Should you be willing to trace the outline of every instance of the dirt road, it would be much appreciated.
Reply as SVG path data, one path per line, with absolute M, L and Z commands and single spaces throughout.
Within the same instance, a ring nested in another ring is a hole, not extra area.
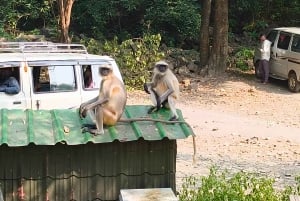
M 294 184 L 294 177 L 300 174 L 300 93 L 297 94 L 289 92 L 286 86 L 286 82 L 281 81 L 271 80 L 269 84 L 263 85 L 257 82 L 254 77 L 242 77 L 229 74 L 220 78 L 207 78 L 191 80 L 193 86 L 188 89 L 182 88 L 182 97 L 177 106 L 182 112 L 185 119 L 192 127 L 196 135 L 196 159 L 193 163 L 193 148 L 192 137 L 182 140 L 177 141 L 178 148 L 177 163 L 177 188 L 180 189 L 182 183 L 182 179 L 191 175 L 208 175 L 210 166 L 215 165 L 223 170 L 227 168 L 231 172 L 244 171 L 255 172 L 275 178 L 275 186 L 280 187 Z M 148 96 L 141 92 L 130 92 L 128 103 L 141 104 L 150 104 Z

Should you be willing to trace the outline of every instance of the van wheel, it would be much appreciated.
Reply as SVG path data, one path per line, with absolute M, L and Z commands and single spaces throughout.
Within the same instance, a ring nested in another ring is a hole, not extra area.
M 295 73 L 290 73 L 288 77 L 288 87 L 291 92 L 298 92 L 300 89 L 300 84 L 297 79 L 297 77 Z
M 263 72 L 260 71 L 259 64 L 259 60 L 257 60 L 254 65 L 255 69 L 255 77 L 259 79 L 262 77 L 261 73 Z

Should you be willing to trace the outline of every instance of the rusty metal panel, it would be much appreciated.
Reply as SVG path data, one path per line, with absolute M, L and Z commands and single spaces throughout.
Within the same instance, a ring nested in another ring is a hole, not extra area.
M 116 140 L 110 143 L 90 143 L 70 146 L 64 143 L 58 143 L 54 146 L 29 144 L 28 146 L 10 147 L 4 144 L 0 146 L 0 186 L 5 201 L 14 201 L 21 200 L 40 201 L 81 200 L 79 201 L 100 199 L 101 200 L 117 200 L 121 189 L 154 188 L 171 188 L 176 193 L 176 183 L 175 179 L 176 167 L 176 140 L 170 140 L 166 138 L 154 141 L 148 141 L 141 138 L 135 141 L 123 142 Z

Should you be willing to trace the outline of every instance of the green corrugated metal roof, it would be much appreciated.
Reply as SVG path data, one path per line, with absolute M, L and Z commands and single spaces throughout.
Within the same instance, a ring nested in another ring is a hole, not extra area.
M 0 109 L 0 144 L 6 144 L 11 147 L 18 146 L 25 146 L 31 143 L 38 145 L 54 145 L 57 143 L 64 143 L 71 145 L 85 144 L 89 142 L 98 143 L 104 143 L 111 142 L 115 140 L 124 141 L 133 141 L 143 137 L 146 140 L 160 140 L 166 137 L 170 139 L 183 139 L 194 133 L 188 125 L 183 123 L 179 124 L 168 124 L 153 122 L 141 121 L 143 122 L 125 123 L 121 122 L 114 126 L 105 128 L 103 135 L 94 136 L 87 132 L 82 134 L 81 127 L 82 123 L 92 123 L 89 119 L 80 120 L 77 109 L 60 110 L 56 109 L 52 110 L 16 110 Z M 126 107 L 123 118 L 149 117 L 148 110 L 150 106 L 142 105 L 131 105 Z M 167 120 L 170 115 L 169 110 L 162 109 L 159 112 L 151 114 L 151 118 Z M 183 120 L 182 114 L 180 110 L 178 112 L 181 120 Z

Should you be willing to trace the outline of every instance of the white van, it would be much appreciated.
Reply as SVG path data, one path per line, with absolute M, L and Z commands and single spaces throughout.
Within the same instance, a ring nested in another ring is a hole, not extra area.
M 121 74 L 117 65 L 114 59 L 108 56 L 102 56 L 89 54 L 84 46 L 79 44 L 65 44 L 46 42 L 2 42 L 0 45 L 0 68 L 10 68 L 20 85 L 20 91 L 16 94 L 8 94 L 4 92 L 0 92 L 0 108 L 15 109 L 60 109 L 75 108 L 79 107 L 81 103 L 93 98 L 99 94 L 99 87 L 101 80 L 98 71 L 99 65 L 106 63 L 110 63 L 113 67 L 114 73 L 122 80 Z M 90 79 L 84 79 L 89 77 Z
M 267 35 L 267 39 L 272 42 L 271 48 L 270 69 L 270 77 L 283 80 L 288 80 L 288 87 L 290 91 L 295 92 L 299 92 L 300 88 L 300 28 L 294 27 L 283 27 L 279 28 L 275 28 L 270 30 Z M 260 74 L 258 66 L 259 56 L 259 52 L 255 51 L 254 63 L 255 65 L 255 73 L 258 78 Z

